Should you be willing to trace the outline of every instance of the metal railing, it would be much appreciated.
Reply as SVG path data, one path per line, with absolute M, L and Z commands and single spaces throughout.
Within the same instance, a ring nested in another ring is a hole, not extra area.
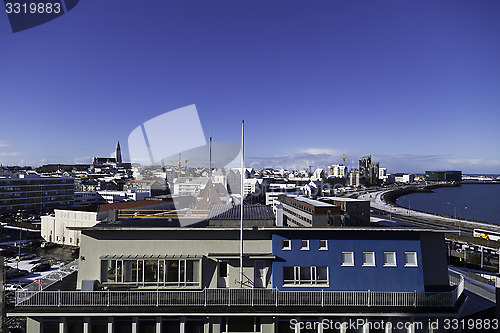
M 39 292 L 48 287 L 61 280 L 67 276 L 78 270 L 78 259 L 75 260 L 65 265 L 60 267 L 57 271 L 50 272 L 50 273 L 35 280 L 23 288 L 24 291 L 33 292 Z
M 123 306 L 251 306 L 309 306 L 324 307 L 347 306 L 368 307 L 372 306 L 379 307 L 453 307 L 463 291 L 463 279 L 453 291 L 445 292 L 383 292 L 361 291 L 280 291 L 276 289 L 206 289 L 199 291 L 62 291 L 16 291 L 16 306 L 56 306 L 60 307 Z

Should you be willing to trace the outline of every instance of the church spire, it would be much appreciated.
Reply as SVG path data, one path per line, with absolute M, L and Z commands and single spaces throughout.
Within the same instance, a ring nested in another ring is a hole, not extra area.
M 122 158 L 120 145 L 118 140 L 117 142 L 115 155 L 116 159 L 116 163 L 122 163 Z

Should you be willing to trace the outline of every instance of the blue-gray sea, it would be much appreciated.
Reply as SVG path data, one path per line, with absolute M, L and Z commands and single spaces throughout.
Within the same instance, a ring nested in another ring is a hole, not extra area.
M 446 187 L 434 189 L 432 193 L 413 193 L 398 198 L 396 202 L 400 206 L 430 213 L 451 216 L 455 216 L 458 218 L 489 222 L 500 224 L 500 184 L 463 184 L 458 187 Z

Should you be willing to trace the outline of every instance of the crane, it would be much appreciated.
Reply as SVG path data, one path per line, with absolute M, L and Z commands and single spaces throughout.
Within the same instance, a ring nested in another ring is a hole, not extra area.
M 181 153 L 179 153 L 179 155 L 178 160 L 165 160 L 165 162 L 176 162 L 178 163 L 178 167 L 177 174 L 178 178 L 180 178 L 181 172 L 181 163 L 186 163 L 189 161 L 187 160 L 181 160 Z
M 342 157 L 343 161 L 343 166 L 345 166 L 345 161 L 347 157 L 350 157 L 348 155 L 344 155 L 343 153 L 343 159 Z

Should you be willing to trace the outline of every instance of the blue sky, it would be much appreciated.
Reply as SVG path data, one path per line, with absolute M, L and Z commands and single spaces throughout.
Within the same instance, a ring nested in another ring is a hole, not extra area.
M 241 119 L 246 123 L 246 157 L 253 166 L 302 167 L 309 165 L 320 167 L 341 162 L 342 153 L 349 155 L 346 164 L 352 168 L 362 155 L 370 154 L 391 172 L 423 172 L 430 169 L 457 169 L 469 173 L 500 173 L 500 1 L 496 0 L 403 0 L 310 1 L 278 0 L 187 0 L 169 1 L 147 0 L 84 0 L 68 13 L 46 24 L 18 33 L 11 33 L 6 13 L 0 13 L 0 162 L 4 164 L 28 164 L 89 162 L 92 156 L 110 156 L 118 139 L 127 152 L 127 138 L 131 131 L 142 123 L 165 112 L 195 103 L 206 135 L 213 125 L 214 140 L 239 143 Z

